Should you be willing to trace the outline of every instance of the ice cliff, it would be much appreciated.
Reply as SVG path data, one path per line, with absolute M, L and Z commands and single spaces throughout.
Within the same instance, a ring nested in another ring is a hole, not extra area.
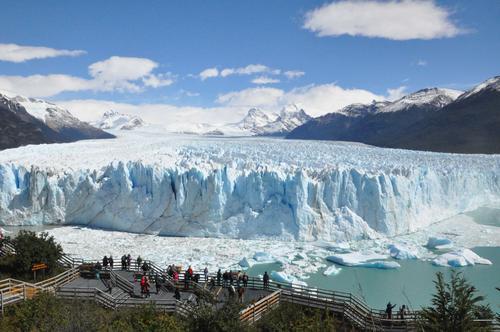
M 270 238 L 305 240 L 351 240 L 406 233 L 455 214 L 499 201 L 500 195 L 500 157 L 455 155 L 382 149 L 352 144 L 317 142 L 293 142 L 271 139 L 216 139 L 166 138 L 152 135 L 148 143 L 137 143 L 136 138 L 120 138 L 106 146 L 94 141 L 58 145 L 32 146 L 4 151 L 0 156 L 0 225 L 71 224 L 134 232 L 167 235 L 225 237 L 249 239 Z

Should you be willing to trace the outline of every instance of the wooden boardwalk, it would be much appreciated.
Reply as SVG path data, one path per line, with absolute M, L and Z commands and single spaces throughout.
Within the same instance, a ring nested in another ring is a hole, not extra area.
M 39 283 L 34 284 L 13 279 L 0 280 L 0 304 L 2 311 L 5 306 L 33 297 L 39 291 L 50 291 L 63 298 L 93 300 L 106 307 L 114 310 L 125 307 L 135 307 L 149 304 L 164 312 L 174 312 L 180 315 L 187 316 L 191 314 L 198 300 L 198 296 L 209 297 L 214 305 L 219 307 L 228 302 L 231 297 L 229 288 L 218 286 L 209 287 L 202 272 L 198 272 L 202 278 L 198 284 L 189 280 L 187 290 L 181 273 L 179 282 L 175 283 L 163 270 L 150 261 L 146 261 L 150 268 L 149 273 L 151 281 L 155 280 L 155 276 L 164 279 L 157 294 L 155 284 L 151 282 L 150 296 L 141 295 L 140 284 L 135 278 L 139 272 L 136 263 L 132 260 L 132 270 L 121 270 L 116 267 L 112 270 L 102 270 L 100 279 L 83 277 L 79 269 L 82 264 L 89 263 L 81 259 L 75 259 L 65 255 L 60 259 L 60 264 L 68 268 L 64 273 Z M 370 308 L 361 300 L 349 293 L 306 287 L 299 287 L 271 281 L 268 286 L 264 287 L 262 280 L 250 277 L 242 301 L 246 308 L 241 311 L 240 318 L 243 322 L 251 324 L 259 320 L 268 312 L 283 303 L 290 303 L 327 310 L 357 329 L 367 331 L 417 331 L 418 312 L 409 312 L 404 319 L 387 319 L 383 311 Z M 494 321 L 480 321 L 486 326 L 490 326 L 495 331 L 500 330 L 499 322 Z M 178 301 L 174 297 L 174 291 L 177 287 L 182 298 Z M 233 281 L 236 289 L 238 281 Z M 208 277 L 216 279 L 215 274 Z

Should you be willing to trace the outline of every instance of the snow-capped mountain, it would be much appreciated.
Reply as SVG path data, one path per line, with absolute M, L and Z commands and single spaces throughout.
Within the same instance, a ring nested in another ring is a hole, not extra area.
M 377 146 L 446 152 L 475 153 L 500 153 L 500 77 L 496 76 L 464 93 L 455 90 L 436 88 L 424 89 L 408 95 L 393 102 L 376 102 L 366 105 L 357 104 L 348 106 L 343 109 L 312 120 L 292 131 L 287 137 L 298 139 L 322 139 L 360 142 Z
M 138 116 L 120 113 L 116 111 L 112 110 L 105 112 L 100 120 L 93 123 L 94 126 L 105 130 L 107 129 L 112 130 L 132 130 L 144 126 L 144 121 Z
M 258 133 L 262 127 L 267 125 L 276 120 L 277 116 L 276 114 L 268 114 L 257 108 L 253 108 L 248 111 L 246 116 L 239 122 L 235 126 L 245 131 L 249 131 L 251 132 Z
M 0 92 L 0 107 L 2 108 L 0 118 L 0 122 L 2 130 L 0 138 L 2 142 L 0 148 L 8 148 L 28 144 L 52 143 L 57 142 L 70 142 L 82 139 L 113 138 L 114 136 L 77 119 L 69 111 L 49 102 L 40 99 L 30 98 L 7 92 Z
M 459 97 L 460 100 L 468 98 L 472 96 L 481 92 L 490 90 L 493 91 L 500 91 L 500 76 L 496 76 L 492 78 L 487 80 L 471 89 L 463 94 Z
M 303 124 L 312 119 L 305 111 L 294 104 L 291 104 L 284 107 L 278 114 L 274 113 L 267 113 L 259 109 L 255 108 L 250 109 L 245 117 L 239 122 L 230 126 L 238 128 L 253 135 L 262 136 L 281 136 L 285 135 L 295 128 Z
M 433 108 L 438 110 L 457 99 L 463 92 L 463 91 L 439 88 L 426 88 L 428 89 L 423 89 L 405 96 L 380 108 L 379 112 L 394 112 L 406 110 L 412 107 L 420 107 Z

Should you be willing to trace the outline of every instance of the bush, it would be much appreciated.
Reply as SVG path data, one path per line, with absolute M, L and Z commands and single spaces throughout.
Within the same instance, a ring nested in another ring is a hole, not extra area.
M 420 324 L 425 331 L 482 331 L 488 329 L 473 321 L 476 319 L 493 319 L 493 314 L 489 306 L 480 305 L 479 302 L 483 301 L 484 297 L 476 294 L 477 292 L 476 288 L 468 283 L 461 273 L 453 271 L 449 283 L 445 282 L 443 274 L 438 271 L 435 282 L 436 291 L 432 299 L 432 306 L 423 309 L 422 311 Z
M 46 273 L 51 274 L 57 271 L 57 261 L 62 257 L 63 251 L 61 246 L 55 242 L 54 238 L 46 233 L 42 233 L 38 235 L 34 232 L 22 230 L 11 242 L 16 251 L 16 255 L 10 255 L 3 257 L 0 261 L 0 270 L 10 274 L 15 277 L 30 277 L 32 273 L 32 266 L 36 263 L 44 263 L 48 266 Z

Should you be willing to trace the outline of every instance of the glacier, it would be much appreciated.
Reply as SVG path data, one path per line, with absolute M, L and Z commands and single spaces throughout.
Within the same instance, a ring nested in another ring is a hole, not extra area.
M 173 236 L 190 236 L 247 239 L 273 239 L 307 241 L 350 241 L 409 233 L 456 214 L 490 204 L 498 204 L 500 197 L 500 156 L 431 153 L 377 148 L 354 143 L 310 141 L 286 141 L 282 139 L 229 137 L 213 138 L 143 132 L 117 133 L 118 138 L 105 143 L 90 140 L 73 143 L 27 146 L 0 152 L 0 225 L 78 225 L 122 231 Z

